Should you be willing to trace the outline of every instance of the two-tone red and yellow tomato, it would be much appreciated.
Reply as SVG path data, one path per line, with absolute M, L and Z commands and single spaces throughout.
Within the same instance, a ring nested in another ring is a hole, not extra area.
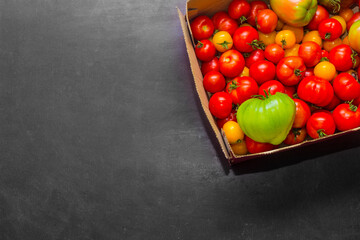
M 349 41 L 350 47 L 354 49 L 355 51 L 360 52 L 360 20 L 357 21 L 351 25 L 348 35 L 348 39 Z

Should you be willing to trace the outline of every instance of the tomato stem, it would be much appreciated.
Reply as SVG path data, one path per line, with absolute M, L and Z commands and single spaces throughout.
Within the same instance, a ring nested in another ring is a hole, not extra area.
M 283 50 L 285 45 L 286 47 L 287 43 L 285 39 L 284 37 L 281 41 L 282 46 Z
M 237 89 L 235 88 L 239 88 L 238 87 L 236 79 L 234 82 L 233 80 L 229 86 L 229 90 L 228 88 L 230 94 L 232 92 L 230 91 Z
M 302 72 L 305 72 L 300 70 L 301 69 L 295 69 L 294 72 L 295 76 L 300 77 L 302 76 Z
M 318 131 L 317 129 L 318 136 L 321 137 L 319 138 L 324 137 L 328 135 L 324 132 L 324 129 L 320 129 Z
M 295 128 L 293 128 L 292 131 L 294 135 L 294 140 L 296 140 L 296 138 L 300 135 L 301 129 Z
M 326 57 L 322 57 L 320 60 L 320 62 L 324 62 L 325 61 L 329 62 L 329 59 Z
M 354 58 L 358 55 L 357 52 L 355 52 L 352 48 L 351 51 L 352 49 L 351 59 L 353 64 L 353 68 L 356 64 L 356 58 Z
M 325 35 L 325 39 L 327 39 L 327 40 L 331 38 L 331 33 L 327 32 Z
M 247 22 L 247 18 L 244 16 L 242 16 L 238 19 L 240 20 L 240 24 L 243 24 L 246 20 Z
M 357 110 L 357 106 L 352 104 L 353 102 L 353 100 L 347 102 L 349 105 L 349 109 L 354 112 L 358 111 Z
M 228 49 L 229 49 L 228 46 L 230 44 L 232 44 L 232 42 L 223 41 L 225 42 L 221 43 L 217 43 L 217 44 L 222 46 L 223 48 Z
M 201 41 L 198 41 L 197 48 L 202 48 L 204 45 Z
M 252 46 L 253 50 L 254 50 L 258 49 L 265 50 L 265 45 L 262 41 L 258 40 L 254 39 L 256 40 L 254 40 L 250 43 L 247 43 Z

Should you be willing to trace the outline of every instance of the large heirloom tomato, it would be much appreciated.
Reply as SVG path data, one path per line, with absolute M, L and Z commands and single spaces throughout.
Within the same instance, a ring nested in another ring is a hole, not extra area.
M 321 107 L 323 107 L 329 104 L 333 98 L 334 92 L 332 85 L 326 80 L 323 79 L 315 76 L 305 77 L 298 85 L 297 93 L 298 95 L 301 99 Z
M 334 64 L 335 67 L 337 71 L 347 71 L 351 69 L 356 63 L 356 59 L 355 57 L 356 53 L 351 49 L 351 47 L 345 44 L 341 44 L 333 48 L 329 53 L 329 61 Z
M 317 0 L 294 0 L 290 1 L 274 0 L 270 0 L 270 4 L 272 9 L 278 16 L 282 21 L 292 26 L 298 27 L 307 25 L 311 20 L 314 16 L 317 9 Z
M 356 106 L 350 103 L 344 103 L 339 105 L 334 109 L 334 110 L 332 114 L 336 125 L 337 129 L 341 131 L 349 130 L 355 128 L 360 127 L 360 109 Z
M 351 26 L 348 34 L 348 38 L 351 49 L 352 48 L 356 51 L 360 53 L 360 21 L 357 21 Z
M 210 18 L 204 15 L 202 15 L 197 17 L 191 22 L 190 26 L 193 36 L 196 40 L 200 40 L 210 38 L 212 35 L 214 31 L 214 27 L 213 23 Z
M 289 86 L 293 86 L 299 83 L 299 82 L 304 76 L 304 72 L 306 69 L 306 67 L 302 58 L 297 56 L 289 56 L 291 57 L 286 57 L 281 60 L 280 61 L 277 66 L 276 71 L 276 75 L 279 81 L 283 83 L 284 85 Z
M 228 93 L 224 92 L 218 92 L 211 96 L 211 97 L 209 101 L 209 109 L 212 115 L 216 117 L 216 118 L 223 119 L 229 116 L 232 110 L 232 101 L 231 97 Z
M 339 73 L 341 74 L 337 75 L 333 81 L 333 86 L 335 94 L 342 100 L 345 101 L 350 101 L 359 97 L 360 95 L 360 84 L 353 76 L 348 73 Z
M 331 135 L 335 132 L 336 128 L 334 120 L 331 114 L 332 113 L 322 112 L 317 112 L 312 114 L 306 125 L 306 129 L 308 134 L 311 138 L 315 139 L 329 135 Z
M 221 73 L 225 76 L 230 78 L 238 76 L 242 73 L 243 70 L 245 65 L 245 61 L 241 53 L 235 50 L 228 50 L 222 54 L 219 60 L 220 70 Z
M 233 36 L 233 39 L 235 48 L 241 52 L 252 52 L 254 49 L 259 48 L 264 49 L 265 47 L 259 40 L 259 35 L 256 29 L 250 26 L 242 26 L 244 27 L 239 27 L 235 32 Z
M 264 97 L 258 98 L 253 98 L 246 101 L 239 106 L 237 113 L 237 119 L 239 124 L 245 135 L 258 142 L 266 143 L 270 143 L 274 145 L 277 145 L 283 142 L 291 128 L 295 117 L 295 111 L 296 109 L 294 101 L 287 95 L 283 93 L 278 92 L 274 95 L 268 94 Z
M 227 84 L 226 88 L 226 92 L 228 92 L 231 96 L 232 100 L 234 104 L 241 104 L 245 101 L 249 99 L 254 95 L 258 94 L 258 85 L 254 79 L 250 77 L 242 76 L 244 77 L 237 77 Z

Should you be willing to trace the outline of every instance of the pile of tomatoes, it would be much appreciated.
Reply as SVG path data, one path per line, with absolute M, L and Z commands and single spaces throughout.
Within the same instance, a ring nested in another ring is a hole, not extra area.
M 338 15 L 332 16 L 323 6 L 318 5 L 315 15 L 305 27 L 296 27 L 286 24 L 278 18 L 277 14 L 264 1 L 256 0 L 250 3 L 245 0 L 233 0 L 228 7 L 227 11 L 219 11 L 212 16 L 200 15 L 193 19 L 190 24 L 192 35 L 196 43 L 195 53 L 201 64 L 201 69 L 203 76 L 203 86 L 209 94 L 209 110 L 215 118 L 219 129 L 223 129 L 227 139 L 234 153 L 238 155 L 267 151 L 280 147 L 267 143 L 257 142 L 245 135 L 237 122 L 236 113 L 237 109 L 242 103 L 256 95 L 264 95 L 264 91 L 273 95 L 279 92 L 287 94 L 296 103 L 296 111 L 295 118 L 292 128 L 281 145 L 291 145 L 299 143 L 307 139 L 314 139 L 355 128 L 360 127 L 360 86 L 358 80 L 360 58 L 353 46 L 360 45 L 360 38 L 349 39 L 348 35 L 350 28 L 353 24 L 360 24 L 360 13 L 355 13 L 350 8 L 342 9 Z M 360 37 L 360 28 L 353 31 L 359 31 Z

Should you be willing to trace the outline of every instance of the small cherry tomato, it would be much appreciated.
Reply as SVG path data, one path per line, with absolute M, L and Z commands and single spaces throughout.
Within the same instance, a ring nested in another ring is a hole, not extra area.
M 311 31 L 305 34 L 302 41 L 303 43 L 309 41 L 313 41 L 317 43 L 321 48 L 322 46 L 322 40 L 320 36 L 318 31 L 316 30 L 312 31 Z
M 268 5 L 264 2 L 260 0 L 256 0 L 251 2 L 250 3 L 250 14 L 247 20 L 248 23 L 254 27 L 256 26 L 256 16 L 260 10 L 268 9 Z
M 342 100 L 345 101 L 349 101 L 358 98 L 360 95 L 360 83 L 352 76 L 348 73 L 341 73 L 337 75 L 333 81 L 333 86 L 335 94 Z
M 202 61 L 210 61 L 215 57 L 216 51 L 214 44 L 209 40 L 205 39 L 204 39 L 200 41 L 199 40 L 195 48 L 195 53 L 197 58 Z
M 270 9 L 259 10 L 256 16 L 256 26 L 258 30 L 264 33 L 269 33 L 274 31 L 277 25 L 278 18 L 275 12 Z
M 209 104 L 209 109 L 212 115 L 216 117 L 216 118 L 223 119 L 229 116 L 232 110 L 232 100 L 230 94 L 229 94 L 225 92 L 218 92 L 216 93 L 210 97 Z
M 216 71 L 210 71 L 204 76 L 203 83 L 205 90 L 211 93 L 219 92 L 223 90 L 225 88 L 226 82 L 224 77 L 220 72 Z
M 273 145 L 269 143 L 262 143 L 255 141 L 252 139 L 246 136 L 245 139 L 246 145 L 249 153 L 251 153 L 251 154 L 264 152 L 272 150 L 276 148 L 276 145 Z
M 265 55 L 263 50 L 259 49 L 257 49 L 250 53 L 251 54 L 247 57 L 245 57 L 245 66 L 248 68 L 250 68 L 253 63 L 263 60 L 265 60 Z
M 311 115 L 311 111 L 310 108 L 307 103 L 300 99 L 293 99 L 295 103 L 296 107 L 295 119 L 293 124 L 293 128 L 301 128 L 305 127 L 307 121 Z
M 299 48 L 298 55 L 303 59 L 306 66 L 308 67 L 312 67 L 319 63 L 321 59 L 322 55 L 321 51 L 321 47 L 316 43 L 311 41 L 303 43 L 302 43 Z
M 285 57 L 295 56 L 299 56 L 298 51 L 299 53 L 300 44 L 295 44 L 292 48 L 286 49 L 285 50 Z
M 201 67 L 201 71 L 203 75 L 204 77 L 205 75 L 205 74 L 211 71 L 220 71 L 219 63 L 219 59 L 216 57 L 215 57 L 210 61 L 206 62 L 202 62 Z
M 234 144 L 240 142 L 244 139 L 244 133 L 237 122 L 233 121 L 228 121 L 223 125 L 223 129 L 226 137 L 229 143 L 230 144 Z
M 342 33 L 342 28 L 341 23 L 337 20 L 333 18 L 327 18 L 329 19 L 322 20 L 319 25 L 318 28 L 319 33 L 321 38 L 324 40 L 332 41 L 333 40 L 340 37 Z
M 219 31 L 213 35 L 213 43 L 217 51 L 222 52 L 224 52 L 232 48 L 233 44 L 233 41 L 231 36 L 228 32 L 224 31 Z
M 312 114 L 308 120 L 306 127 L 307 132 L 310 137 L 314 139 L 334 134 L 336 129 L 335 123 L 333 118 L 331 114 L 324 112 L 317 112 Z
M 283 58 L 285 54 L 283 49 L 277 44 L 269 44 L 265 49 L 265 58 L 270 61 L 276 64 Z
M 230 17 L 236 20 L 242 24 L 242 23 L 246 21 L 250 14 L 250 3 L 247 2 L 249 1 L 243 0 L 232 0 L 228 7 L 228 13 Z
M 334 92 L 332 85 L 326 80 L 315 76 L 311 76 L 305 78 L 299 83 L 297 91 L 298 96 L 303 100 L 321 107 L 323 107 L 329 104 L 330 103 L 332 98 L 333 98 Z
M 285 24 L 282 29 L 283 30 L 290 30 L 294 32 L 296 40 L 296 43 L 300 43 L 302 40 L 304 36 L 304 31 L 303 27 L 296 27 L 289 25 Z
M 297 85 L 304 76 L 304 73 L 306 69 L 306 67 L 302 58 L 297 56 L 289 56 L 291 57 L 286 57 L 281 60 L 280 61 L 277 65 L 276 70 L 276 74 L 277 78 L 280 82 L 286 86 L 292 86 Z
M 232 150 L 235 153 L 233 154 L 239 155 L 243 155 L 247 154 L 248 150 L 247 149 L 245 140 L 242 140 L 238 143 L 232 144 L 230 145 Z
M 336 70 L 335 66 L 331 63 L 327 61 L 322 61 L 315 66 L 314 71 L 314 75 L 321 78 L 326 79 L 324 80 L 330 81 L 335 78 Z
M 307 26 L 308 29 L 311 30 L 317 30 L 319 25 L 321 21 L 329 18 L 329 12 L 322 6 L 318 4 L 317 7 L 317 9 L 314 16 Z
M 285 93 L 285 89 L 284 85 L 279 82 L 280 81 L 274 80 L 269 80 L 271 81 L 267 81 L 264 83 L 259 87 L 259 93 L 257 94 L 265 96 L 270 92 L 271 95 L 276 95 L 274 94 L 278 92 Z M 265 93 L 266 91 L 266 95 Z
M 285 144 L 290 145 L 294 145 L 300 143 L 304 141 L 307 135 L 306 129 L 305 127 L 303 128 L 295 128 L 291 129 L 289 133 L 284 141 Z
M 256 82 L 260 85 L 267 81 L 271 80 L 275 78 L 276 71 L 276 67 L 275 66 L 272 62 L 264 60 L 261 60 L 251 65 L 249 73 L 250 73 L 250 76 L 254 78 Z
M 250 77 L 237 77 L 227 84 L 226 88 L 226 92 L 230 94 L 232 101 L 235 105 L 239 105 L 243 103 L 245 101 L 249 99 L 254 95 L 258 94 L 258 85 L 254 79 Z
M 351 103 L 345 103 L 338 105 L 333 111 L 333 116 L 336 126 L 336 128 L 340 131 L 344 131 L 359 127 L 360 127 L 360 109 L 356 106 Z
M 275 39 L 275 43 L 281 46 L 282 48 L 287 49 L 291 48 L 294 46 L 296 42 L 296 38 L 294 32 L 290 30 L 282 30 L 278 32 Z
M 225 76 L 230 78 L 238 76 L 242 73 L 243 70 L 245 65 L 245 61 L 241 53 L 233 49 L 225 52 L 220 56 L 219 62 L 220 72 Z
M 214 26 L 213 23 L 210 18 L 204 15 L 201 15 L 197 17 L 191 22 L 190 26 L 193 37 L 197 40 L 201 40 L 210 38 L 213 34 L 214 30 Z
M 258 32 L 259 36 L 259 41 L 263 43 L 264 43 L 265 47 L 271 44 L 275 43 L 276 31 L 272 31 L 274 32 L 266 33 Z

